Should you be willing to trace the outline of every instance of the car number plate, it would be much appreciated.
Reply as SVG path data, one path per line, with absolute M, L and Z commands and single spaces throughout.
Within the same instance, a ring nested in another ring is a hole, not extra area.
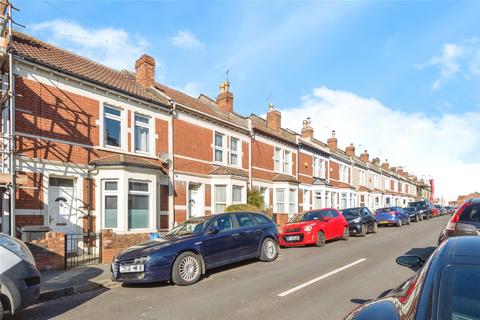
M 299 240 L 300 238 L 300 236 L 290 236 L 286 237 L 287 242 L 288 241 L 292 241 Z
M 379 224 L 389 224 L 389 221 L 380 221 Z

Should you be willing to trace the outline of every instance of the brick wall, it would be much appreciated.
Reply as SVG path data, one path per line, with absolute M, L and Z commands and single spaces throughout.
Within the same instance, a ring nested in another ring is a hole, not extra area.
M 210 207 L 211 205 L 211 185 L 209 184 L 205 184 L 205 205 L 206 207 Z
M 121 252 L 130 247 L 146 241 L 150 238 L 148 233 L 122 234 L 118 234 L 114 233 L 111 229 L 106 229 L 101 231 L 102 239 L 102 259 L 101 263 L 109 263 L 113 261 L 113 258 Z
M 256 140 L 252 140 L 252 164 L 253 166 L 269 170 L 274 170 L 274 159 L 273 161 L 274 153 L 274 146 L 270 145 Z
M 299 173 L 303 174 L 304 175 L 312 176 L 312 156 L 301 152 L 299 154 Z
M 242 166 L 243 168 L 248 170 L 249 168 L 249 145 L 247 142 L 243 142 L 242 145 L 242 151 L 243 155 L 242 162 Z
M 186 182 L 184 181 L 175 181 L 174 189 L 175 191 L 175 204 L 178 205 L 186 205 Z
M 43 179 L 43 175 L 38 173 L 26 173 L 27 178 L 27 182 L 26 187 L 31 187 L 28 189 L 17 189 L 16 194 L 16 208 L 21 209 L 44 209 L 44 198 Z
M 168 211 L 169 209 L 169 203 L 168 199 L 169 195 L 169 189 L 168 185 L 160 185 L 160 211 Z
M 185 121 L 176 119 L 174 123 L 174 144 L 175 154 L 206 161 L 213 161 L 213 153 L 212 149 L 213 139 L 213 132 L 209 129 L 194 125 Z
M 330 167 L 332 170 L 330 172 L 330 178 L 338 181 L 339 179 L 340 181 L 339 168 L 339 164 L 337 162 L 331 161 L 330 161 Z
M 63 233 L 53 232 L 49 232 L 45 234 L 45 238 L 41 240 L 35 240 L 26 243 L 32 253 L 34 257 L 37 268 L 41 271 L 58 270 L 64 269 L 65 265 L 65 236 Z
M 186 210 L 175 210 L 175 223 L 179 224 L 180 223 L 184 222 L 186 219 Z

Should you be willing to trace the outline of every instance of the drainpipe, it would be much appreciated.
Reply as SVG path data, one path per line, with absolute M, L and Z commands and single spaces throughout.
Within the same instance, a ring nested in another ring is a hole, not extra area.
M 88 169 L 87 172 L 87 212 L 88 228 L 87 232 L 89 236 L 93 231 L 93 220 L 91 206 L 92 208 L 91 179 L 91 172 L 97 170 L 94 168 L 92 169 Z
M 176 220 L 175 213 L 175 183 L 174 160 L 174 123 L 175 119 L 178 115 L 176 109 L 176 103 L 172 98 L 169 102 L 172 107 L 172 109 L 170 113 L 171 117 L 169 132 L 172 134 L 169 140 L 169 149 L 171 152 L 169 167 L 169 174 L 171 185 L 170 183 L 169 202 L 169 217 L 173 218 L 169 220 L 169 229 L 173 228 L 174 224 Z

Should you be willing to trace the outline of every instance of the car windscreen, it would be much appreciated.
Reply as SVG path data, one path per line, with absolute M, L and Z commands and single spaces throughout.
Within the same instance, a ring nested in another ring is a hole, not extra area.
M 351 217 L 359 217 L 361 214 L 361 208 L 352 208 L 350 209 L 346 209 L 342 210 L 342 213 L 346 218 Z
M 459 222 L 464 223 L 468 223 L 474 225 L 478 228 L 480 228 L 480 204 L 473 204 L 468 206 L 467 206 L 461 214 L 459 218 Z
M 414 212 L 416 209 L 412 207 L 407 207 L 402 209 L 404 210 L 404 211 L 408 213 L 409 212 Z
M 410 202 L 409 205 L 409 207 L 414 207 L 418 209 L 426 208 L 425 207 L 425 203 L 423 202 Z
M 451 265 L 444 268 L 441 275 L 440 282 L 439 295 L 437 305 L 437 319 L 442 320 L 461 320 L 480 319 L 480 265 L 471 265 L 465 264 L 463 265 Z
M 186 221 L 173 228 L 173 229 L 166 234 L 166 236 L 179 236 L 189 234 L 199 234 L 203 232 L 205 228 L 206 225 L 210 219 L 206 217 L 202 217 L 200 218 L 193 218 Z
M 329 211 L 327 210 L 319 210 L 315 211 L 311 211 L 300 214 L 294 217 L 290 220 L 290 223 L 293 223 L 307 221 L 320 220 L 324 218 L 325 217 L 329 216 Z

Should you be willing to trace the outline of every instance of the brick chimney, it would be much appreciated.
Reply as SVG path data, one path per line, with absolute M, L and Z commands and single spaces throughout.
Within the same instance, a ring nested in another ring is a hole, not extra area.
M 372 159 L 372 163 L 377 166 L 381 165 L 380 164 L 380 160 L 377 156 L 376 158 Z
M 363 150 L 365 151 L 361 154 L 360 155 L 361 161 L 367 163 L 369 162 L 369 155 L 367 151 L 368 150 Z
M 396 173 L 397 173 L 397 168 L 395 167 L 391 167 L 390 170 Z
M 155 84 L 155 59 L 148 55 L 144 54 L 135 62 L 136 76 L 136 80 L 145 87 L 153 87 Z
M 269 104 L 269 110 L 267 113 L 267 127 L 273 130 L 278 132 L 281 127 L 281 112 L 275 109 L 273 105 L 274 104 Z
M 353 157 L 355 156 L 355 147 L 353 143 L 350 144 L 350 145 L 346 147 L 345 151 L 348 156 Z
M 220 86 L 220 92 L 218 96 L 217 97 L 217 106 L 224 112 L 233 112 L 233 95 L 229 90 L 230 85 L 229 81 L 224 81 Z
M 327 144 L 330 150 L 335 151 L 336 151 L 337 147 L 337 140 L 335 130 L 332 130 L 332 135 L 331 137 L 327 139 Z
M 303 126 L 301 130 L 302 139 L 303 138 L 313 138 L 314 136 L 314 130 L 312 126 L 311 125 L 311 119 L 312 118 L 308 117 L 304 120 L 303 121 Z
M 387 158 L 383 164 L 382 163 L 382 168 L 385 170 L 389 170 L 390 167 Z

